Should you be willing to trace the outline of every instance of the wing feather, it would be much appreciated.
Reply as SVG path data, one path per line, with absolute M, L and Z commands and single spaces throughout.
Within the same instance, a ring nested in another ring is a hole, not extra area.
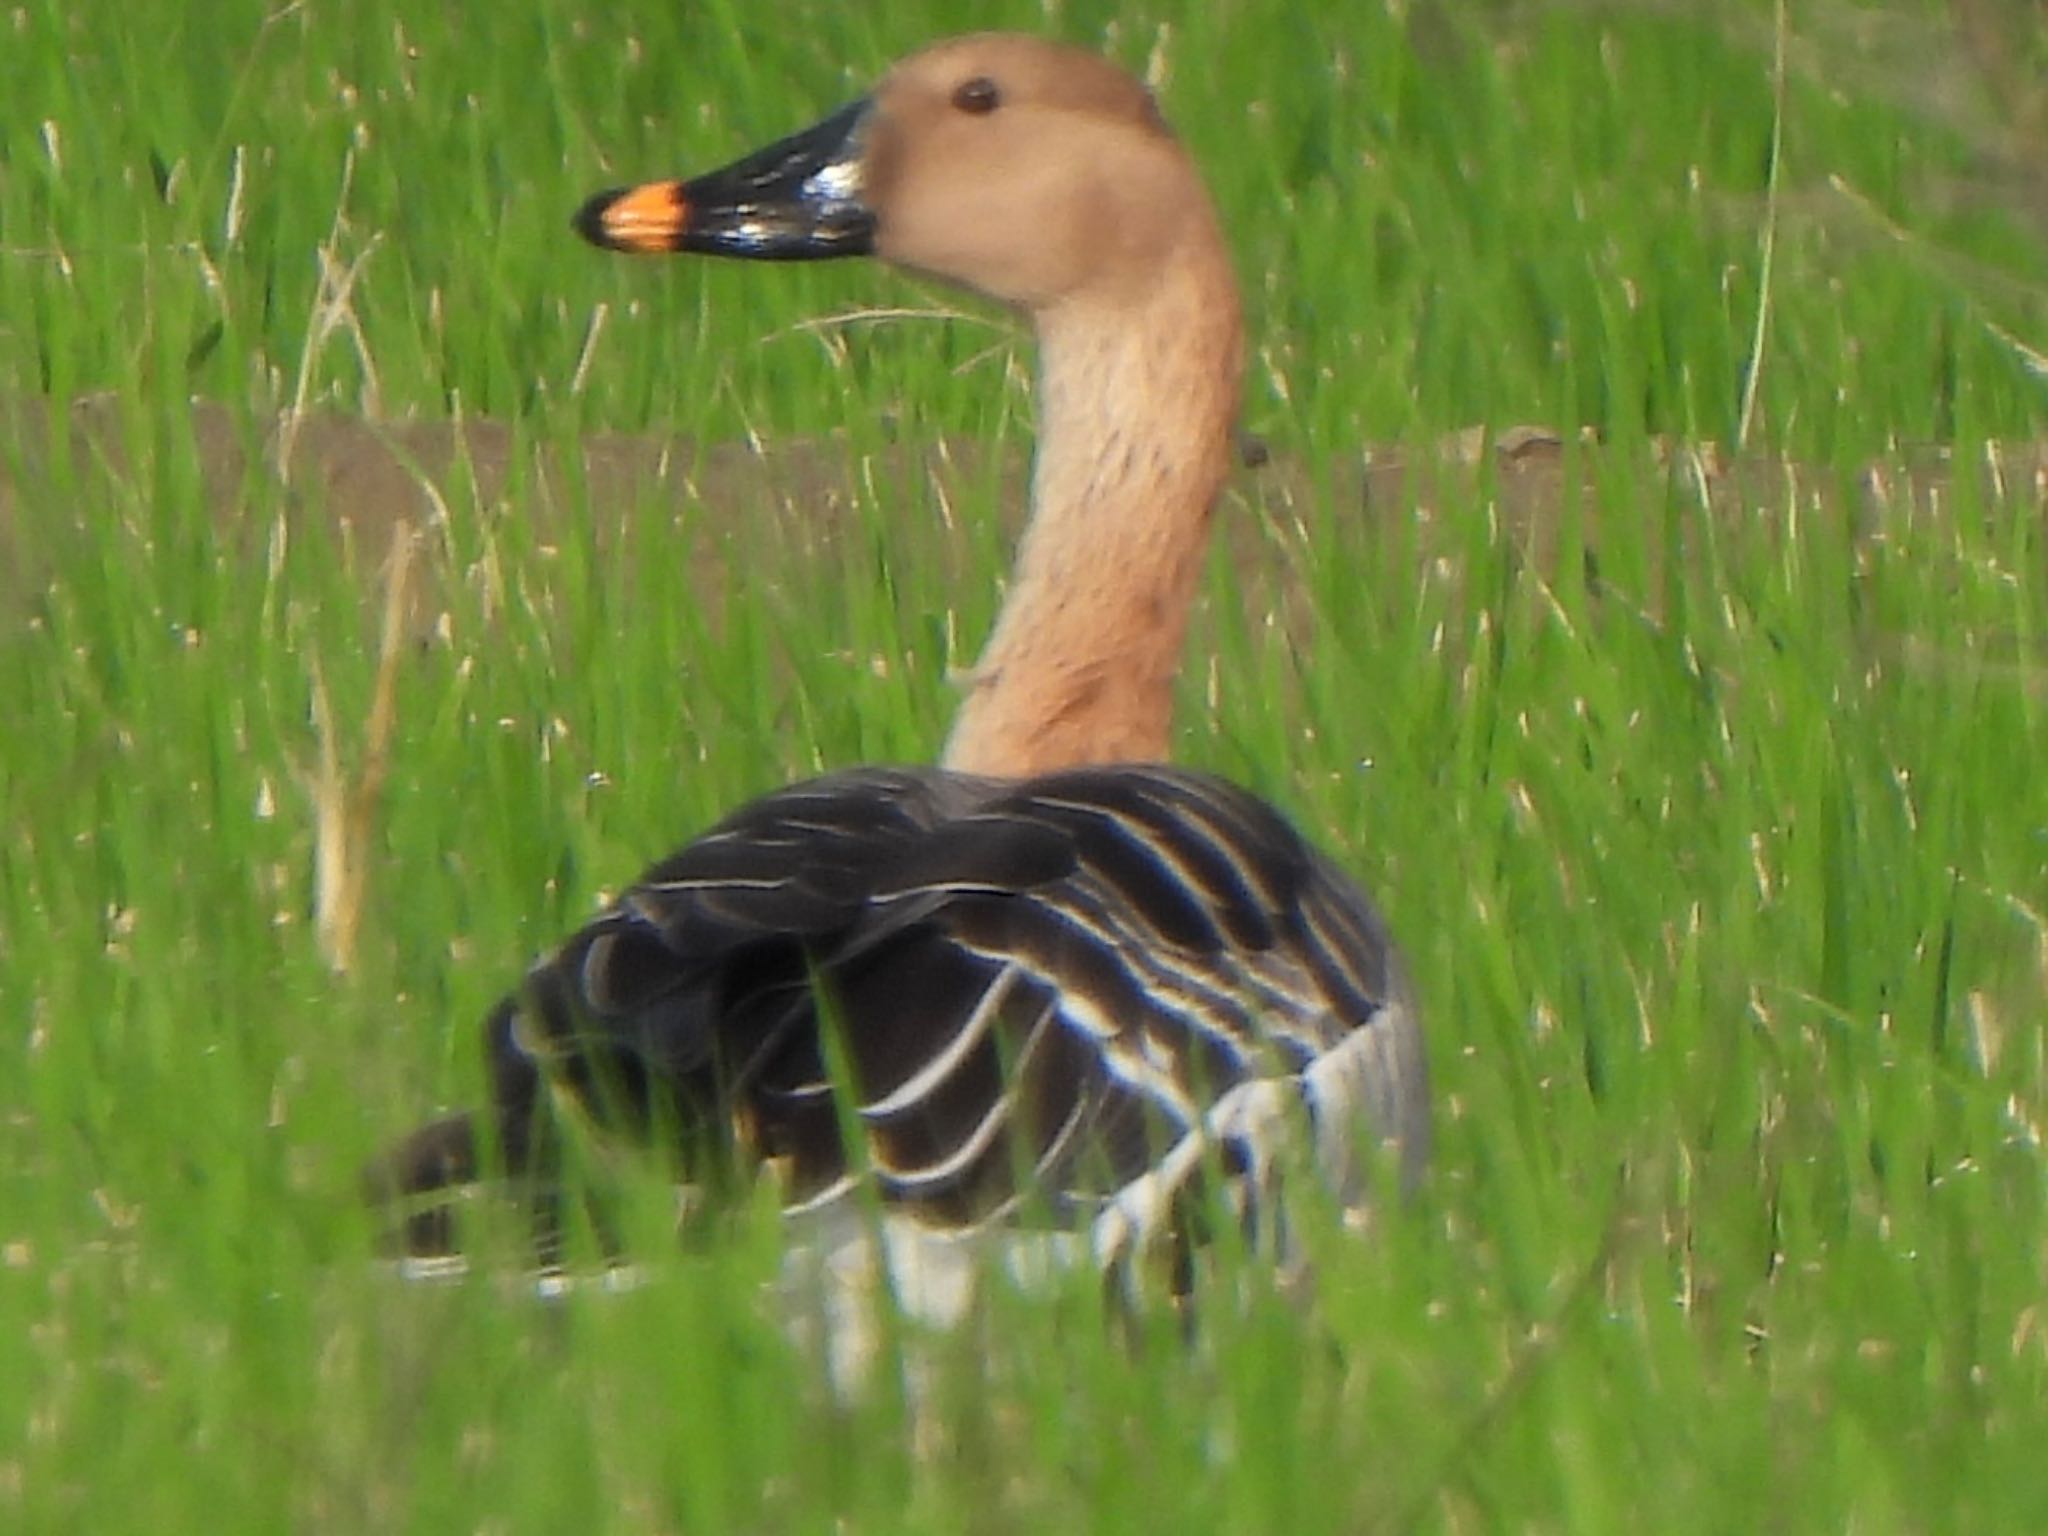
M 1414 1164 L 1427 1137 L 1427 1101 L 1419 1033 L 1396 953 L 1366 898 L 1263 801 L 1207 774 L 1116 765 L 1003 784 L 934 770 L 867 770 L 829 776 L 761 797 L 666 860 L 528 975 L 511 1027 L 493 1031 L 506 1102 L 547 1102 L 519 1085 L 520 1073 L 542 1076 L 604 1123 L 643 1133 L 672 1122 L 688 1147 L 730 1136 L 729 1154 L 780 1165 L 792 1210 L 821 1204 L 871 1176 L 883 1200 L 952 1226 L 1006 1219 L 1028 1207 L 1095 1228 L 1098 1252 L 1172 1206 L 1216 1143 L 1227 1176 L 1258 1177 L 1276 1102 L 1304 1103 L 1319 1148 L 1334 1159 L 1365 1117 Z M 827 1040 L 837 1031 L 866 1151 L 847 1156 Z

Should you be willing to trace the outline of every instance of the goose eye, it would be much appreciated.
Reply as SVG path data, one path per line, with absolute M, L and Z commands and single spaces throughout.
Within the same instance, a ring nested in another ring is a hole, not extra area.
M 974 115 L 988 115 L 1000 105 L 1000 93 L 994 81 L 987 77 L 975 77 L 959 85 L 953 94 L 952 103 L 959 110 Z

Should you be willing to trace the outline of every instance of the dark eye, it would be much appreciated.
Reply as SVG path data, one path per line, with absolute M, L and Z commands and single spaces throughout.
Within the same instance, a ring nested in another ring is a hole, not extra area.
M 1001 100 L 999 89 L 993 79 L 983 76 L 970 79 L 958 86 L 952 96 L 952 104 L 960 111 L 975 115 L 986 115 L 996 110 Z

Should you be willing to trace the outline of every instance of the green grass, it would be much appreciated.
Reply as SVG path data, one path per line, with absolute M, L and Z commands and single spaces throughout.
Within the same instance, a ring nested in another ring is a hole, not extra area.
M 942 1342 L 921 1422 L 890 1392 L 838 1409 L 754 1299 L 775 1258 L 772 1222 L 687 1255 L 664 1244 L 659 1182 L 628 1183 L 646 1289 L 540 1307 L 510 1283 L 405 1289 L 374 1270 L 353 1170 L 422 1111 L 475 1093 L 474 1020 L 528 958 L 654 855 L 743 796 L 829 764 L 929 757 L 996 597 L 1002 460 L 1029 442 L 1021 337 L 976 318 L 799 330 L 856 307 L 956 303 L 855 263 L 808 270 L 611 261 L 576 245 L 564 220 L 600 184 L 707 165 L 836 105 L 899 51 L 958 26 L 940 5 L 341 7 L 248 1 L 167 10 L 34 3 L 0 18 L 0 837 L 0 1526 L 21 1530 L 677 1530 L 2033 1529 L 2048 1506 L 2048 1194 L 2039 1129 L 2048 1110 L 2048 568 L 2040 481 L 1991 474 L 1982 445 L 2048 436 L 2048 386 L 2012 342 L 2048 351 L 2048 203 L 2019 134 L 2044 60 L 2018 6 L 2001 56 L 1913 7 L 1794 18 L 1775 181 L 1772 16 L 1756 7 L 1310 8 L 1280 2 L 1005 4 L 975 14 L 1148 58 L 1233 227 L 1256 339 L 1246 415 L 1295 473 L 1248 478 L 1191 657 L 1181 751 L 1274 795 L 1378 891 L 1413 959 L 1430 1024 L 1440 1137 L 1430 1181 L 1365 1244 L 1328 1243 L 1310 1307 L 1251 1288 L 1192 1348 L 1112 1341 L 1085 1294 L 999 1304 L 978 1335 Z M 419 567 L 350 968 L 329 969 L 312 919 L 323 691 L 343 775 L 361 780 L 379 660 L 378 570 L 394 518 L 419 526 Z M 1494 474 L 1453 476 L 1421 505 L 1355 493 L 1362 448 L 1533 421 L 1602 435 L 1564 450 L 1591 485 L 1536 537 L 1496 512 Z M 596 497 L 578 451 L 621 433 L 811 445 L 823 478 L 696 497 L 676 476 Z M 275 435 L 295 406 L 394 437 L 407 420 L 489 422 L 503 459 L 423 457 L 401 493 L 365 503 Z M 1707 506 L 1651 441 L 1734 443 L 1754 372 L 1750 452 L 1799 462 L 1801 489 L 1752 476 Z M 1957 453 L 1936 501 L 1868 491 L 1872 459 L 1930 443 Z M 913 464 L 941 437 L 995 448 L 936 493 Z

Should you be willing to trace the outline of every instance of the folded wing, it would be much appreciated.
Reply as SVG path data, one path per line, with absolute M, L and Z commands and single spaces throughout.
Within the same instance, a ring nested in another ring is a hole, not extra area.
M 516 1165 L 541 1145 L 528 1122 L 565 1103 L 610 1132 L 675 1135 L 693 1178 L 766 1162 L 780 1170 L 790 1208 L 822 1205 L 869 1177 L 884 1203 L 946 1228 L 1018 1220 L 1093 1229 L 1099 1250 L 1144 1239 L 1210 1168 L 1252 1186 L 1262 1180 L 1285 1125 L 1302 1123 L 1342 1197 L 1357 1195 L 1371 1144 L 1391 1145 L 1410 1174 L 1426 1154 L 1427 1094 L 1415 1013 L 1384 927 L 1359 890 L 1258 798 L 1204 773 L 1115 765 L 1001 783 L 933 770 L 858 770 L 765 795 L 666 861 L 535 969 L 490 1025 L 499 1142 Z

